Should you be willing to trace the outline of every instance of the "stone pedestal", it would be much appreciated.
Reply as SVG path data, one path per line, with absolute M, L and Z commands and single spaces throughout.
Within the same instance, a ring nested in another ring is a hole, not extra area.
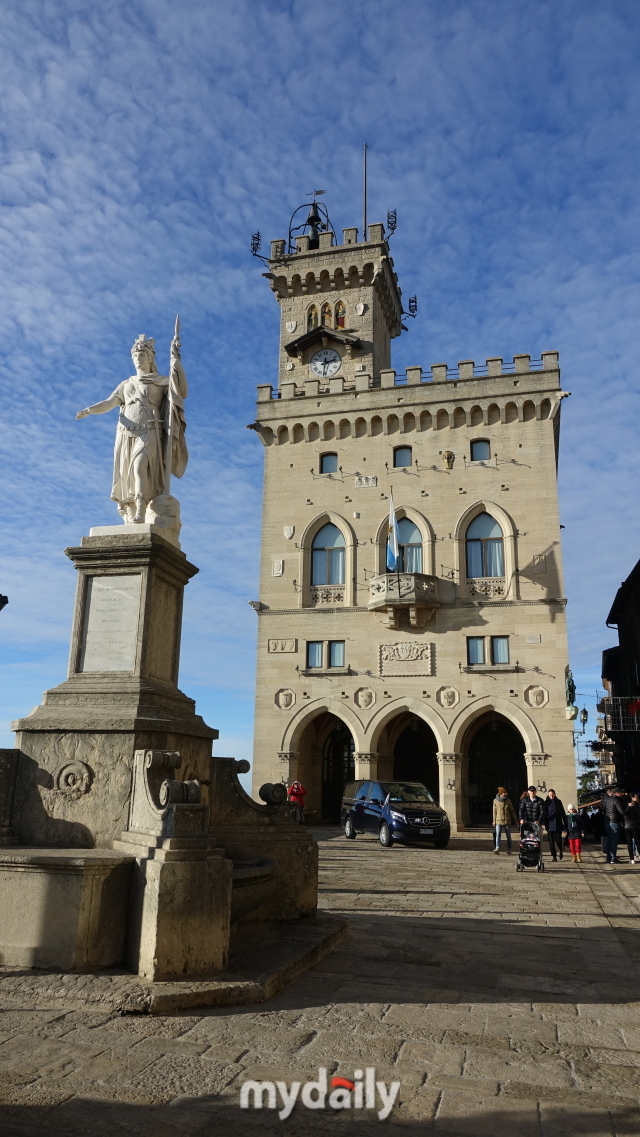
M 109 845 L 127 826 L 135 750 L 157 749 L 181 751 L 185 778 L 208 778 L 212 740 L 218 736 L 195 712 L 195 703 L 177 688 L 183 594 L 184 586 L 198 571 L 175 545 L 150 527 L 122 526 L 122 532 L 83 538 L 80 546 L 65 550 L 79 572 L 68 680 L 45 693 L 42 705 L 14 724 L 19 754 L 11 825 L 20 844 L 51 847 L 88 847 Z
M 84 851 L 16 848 L 0 850 L 0 896 L 2 911 L 0 923 L 0 960 L 5 967 L 59 968 L 66 971 L 90 971 L 123 963 L 126 919 L 133 856 L 105 849 Z

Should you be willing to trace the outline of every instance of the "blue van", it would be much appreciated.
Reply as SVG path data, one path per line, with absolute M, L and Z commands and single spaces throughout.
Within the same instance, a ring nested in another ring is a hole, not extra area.
M 450 838 L 450 823 L 446 812 L 437 804 L 428 790 L 422 783 L 402 781 L 369 781 L 350 782 L 345 788 L 342 802 L 341 819 L 346 839 L 354 839 L 358 833 L 377 835 L 383 848 L 390 848 L 397 842 L 423 845 L 432 843 L 436 848 L 446 848 Z

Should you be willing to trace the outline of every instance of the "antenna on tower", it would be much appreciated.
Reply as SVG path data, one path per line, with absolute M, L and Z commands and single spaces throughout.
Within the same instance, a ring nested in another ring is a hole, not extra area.
M 367 242 L 367 156 L 368 146 L 365 141 L 363 151 L 363 241 Z

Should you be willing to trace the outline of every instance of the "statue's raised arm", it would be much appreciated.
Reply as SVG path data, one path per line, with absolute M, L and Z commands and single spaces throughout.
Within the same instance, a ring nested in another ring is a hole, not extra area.
M 184 403 L 188 393 L 188 385 L 180 357 L 179 324 L 178 320 L 171 348 L 170 377 L 161 376 L 157 371 L 154 340 L 139 335 L 130 350 L 137 373 L 120 384 L 108 398 L 79 412 L 75 419 L 80 419 L 92 414 L 102 414 L 116 407 L 120 408 L 115 441 L 113 485 L 111 494 L 124 523 L 138 523 L 163 517 L 166 524 L 170 517 L 178 524 L 179 505 L 170 495 L 170 476 L 182 477 L 186 468 L 188 456 L 185 438 L 186 425 Z

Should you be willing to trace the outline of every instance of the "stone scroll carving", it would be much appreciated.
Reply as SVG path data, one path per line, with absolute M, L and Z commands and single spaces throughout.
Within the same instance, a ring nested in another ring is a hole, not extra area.
M 432 674 L 433 651 L 431 643 L 422 644 L 409 641 L 399 643 L 379 645 L 379 672 L 381 676 L 427 676 Z
M 54 780 L 56 790 L 74 801 L 90 791 L 93 778 L 93 772 L 83 761 L 75 760 L 62 766 L 55 775 Z

